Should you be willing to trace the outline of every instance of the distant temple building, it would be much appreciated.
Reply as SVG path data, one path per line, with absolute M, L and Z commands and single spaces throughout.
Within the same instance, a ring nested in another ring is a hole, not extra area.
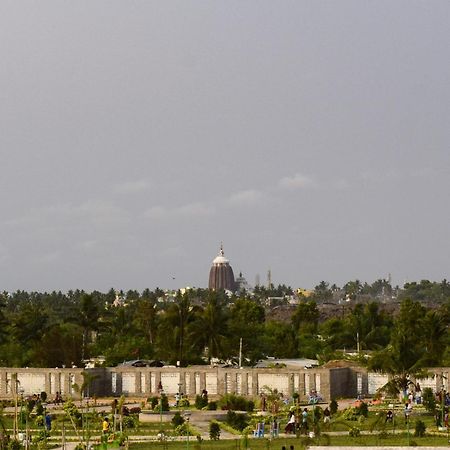
M 237 291 L 233 272 L 232 268 L 229 263 L 229 260 L 224 257 L 223 247 L 221 244 L 219 255 L 213 260 L 209 275 L 209 289 L 217 291 L 226 290 L 233 292 Z
M 245 292 L 249 292 L 252 290 L 246 279 L 242 274 L 242 272 L 240 272 L 238 277 L 235 279 L 235 283 L 236 291 L 239 294 L 244 294 Z

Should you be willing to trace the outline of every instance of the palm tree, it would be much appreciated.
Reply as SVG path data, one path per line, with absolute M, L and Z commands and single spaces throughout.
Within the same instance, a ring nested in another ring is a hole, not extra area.
M 210 364 L 212 358 L 222 356 L 224 352 L 224 347 L 227 337 L 227 316 L 225 312 L 223 303 L 216 292 L 211 291 L 208 296 L 207 303 L 203 309 L 196 317 L 190 327 L 190 335 L 192 342 L 192 346 L 206 351 L 206 355 Z
M 393 393 L 405 392 L 413 382 L 411 378 L 419 378 L 425 376 L 426 372 L 424 369 L 426 365 L 426 350 L 423 339 L 423 318 L 425 310 L 418 302 L 414 302 L 410 300 L 404 300 L 401 305 L 399 314 L 395 320 L 390 342 L 388 346 L 382 350 L 375 352 L 372 358 L 369 362 L 369 368 L 373 370 L 383 372 L 390 375 L 391 379 L 384 388 Z

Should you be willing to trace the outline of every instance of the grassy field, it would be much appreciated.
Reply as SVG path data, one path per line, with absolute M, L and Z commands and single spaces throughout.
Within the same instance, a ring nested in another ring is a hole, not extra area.
M 406 432 L 407 428 L 401 408 L 396 410 L 394 423 L 385 423 L 386 407 L 371 407 L 367 418 L 350 416 L 343 411 L 335 415 L 330 424 L 325 425 L 321 419 L 314 425 L 311 421 L 308 429 L 319 428 L 321 439 L 308 440 L 303 436 L 299 438 L 294 436 L 285 438 L 270 439 L 250 439 L 246 441 L 241 437 L 240 432 L 236 431 L 236 439 L 232 440 L 208 441 L 210 440 L 198 441 L 195 436 L 191 436 L 189 443 L 189 449 L 239 449 L 243 448 L 260 449 L 279 449 L 283 446 L 294 445 L 297 450 L 307 443 L 319 445 L 334 445 L 346 447 L 358 445 L 398 445 L 416 444 L 418 446 L 430 445 L 441 446 L 449 446 L 448 438 L 446 433 L 436 434 L 437 429 L 434 416 L 425 412 L 424 407 L 416 407 L 410 417 L 409 426 L 410 433 L 409 438 Z M 169 422 L 140 422 L 135 418 L 128 418 L 133 427 L 123 429 L 132 441 L 134 436 L 154 437 L 162 430 L 168 438 L 166 443 L 159 442 L 131 444 L 132 450 L 144 450 L 148 447 L 157 448 L 178 449 L 187 448 L 187 441 L 176 442 L 177 433 L 173 425 Z M 97 436 L 101 434 L 101 425 L 102 417 L 106 414 L 97 412 L 85 416 L 85 431 L 92 436 Z M 62 413 L 58 412 L 54 417 L 50 435 L 52 440 L 57 440 L 62 433 Z M 76 440 L 76 434 L 69 420 L 66 416 L 64 420 L 65 435 L 67 440 Z M 415 426 L 419 420 L 425 423 L 427 436 L 423 438 L 413 437 Z M 29 420 L 28 426 L 34 436 L 43 429 L 43 423 L 39 424 L 34 420 Z M 6 428 L 11 430 L 13 426 L 13 417 L 9 414 L 3 414 L 2 420 Z M 287 412 L 285 412 L 280 425 L 280 431 L 283 432 L 287 419 Z M 359 437 L 350 437 L 348 432 L 353 429 L 361 433 Z M 196 435 L 195 421 L 191 421 L 190 425 L 192 432 Z M 230 426 L 224 424 L 221 430 L 231 432 Z M 22 432 L 25 428 L 25 423 L 20 423 L 19 427 Z M 252 423 L 261 419 L 261 415 L 254 418 Z M 252 424 L 249 429 L 254 429 Z M 333 434 L 340 431 L 339 435 Z
M 296 450 L 304 449 L 308 445 L 331 445 L 340 446 L 347 448 L 354 446 L 429 446 L 448 447 L 449 443 L 447 438 L 442 436 L 426 436 L 422 438 L 415 438 L 411 435 L 409 439 L 405 433 L 401 435 L 388 435 L 388 437 L 381 439 L 374 435 L 366 435 L 356 438 L 352 438 L 348 436 L 323 436 L 319 439 L 294 438 L 266 439 L 249 439 L 246 444 L 243 439 L 216 441 L 204 441 L 198 442 L 194 439 L 191 439 L 188 447 L 187 442 L 164 442 L 130 444 L 130 450 L 144 450 L 157 448 L 171 450 L 182 450 L 187 448 L 197 450 L 242 450 L 246 449 L 257 450 L 266 450 L 275 449 L 279 450 L 284 446 L 288 449 L 292 444 Z

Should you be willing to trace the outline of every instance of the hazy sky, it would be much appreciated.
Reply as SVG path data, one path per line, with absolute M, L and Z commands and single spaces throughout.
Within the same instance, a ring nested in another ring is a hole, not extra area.
M 136 289 L 193 286 L 206 288 L 210 265 L 222 242 L 236 274 L 241 270 L 252 285 L 258 273 L 263 283 L 270 267 L 274 283 L 309 288 L 324 279 L 341 285 L 350 280 L 373 281 L 391 274 L 395 284 L 410 280 L 449 278 L 450 258 L 450 1 L 426 1 L 343 1 L 183 0 L 33 1 L 1 0 L 0 5 L 0 163 L 0 290 Z

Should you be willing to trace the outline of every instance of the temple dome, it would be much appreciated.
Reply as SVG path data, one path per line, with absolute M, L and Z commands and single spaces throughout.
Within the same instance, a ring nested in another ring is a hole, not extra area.
M 223 290 L 227 290 L 233 292 L 236 290 L 235 280 L 232 268 L 229 263 L 229 261 L 224 255 L 223 246 L 221 246 L 218 256 L 213 260 L 209 275 L 209 289 L 217 291 Z

